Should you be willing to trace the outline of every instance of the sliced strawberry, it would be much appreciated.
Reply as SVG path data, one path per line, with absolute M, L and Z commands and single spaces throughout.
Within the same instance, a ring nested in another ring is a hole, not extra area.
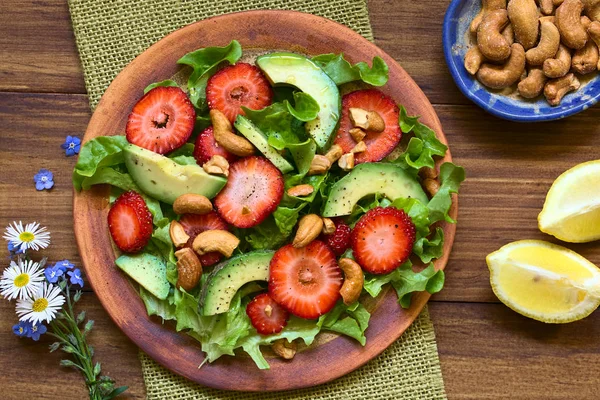
M 350 240 L 352 229 L 342 221 L 337 221 L 335 225 L 336 225 L 336 229 L 333 234 L 327 235 L 323 235 L 322 239 L 332 250 L 336 256 L 342 255 L 350 246 Z
M 186 214 L 182 215 L 179 221 L 185 231 L 190 237 L 186 246 L 191 248 L 194 240 L 198 234 L 208 230 L 229 230 L 227 223 L 215 212 L 213 211 L 205 215 L 191 214 Z M 210 252 L 198 257 L 204 267 L 210 266 L 215 264 L 221 260 L 221 254 L 218 252 Z
M 359 163 L 380 161 L 390 153 L 399 143 L 402 135 L 399 125 L 399 109 L 396 103 L 390 97 L 375 89 L 366 89 L 352 92 L 344 96 L 342 100 L 342 113 L 339 128 L 335 138 L 335 144 L 340 145 L 345 153 L 350 152 L 356 144 L 349 131 L 353 128 L 349 113 L 349 108 L 360 108 L 367 111 L 375 111 L 381 116 L 385 123 L 385 130 L 379 133 L 367 131 L 364 140 L 368 150 L 355 154 L 355 163 Z
M 331 310 L 340 296 L 339 291 L 343 283 L 341 270 L 338 265 L 334 254 L 330 248 L 321 241 L 314 241 L 302 248 L 294 248 L 291 244 L 278 249 L 270 263 L 269 284 L 269 293 L 274 300 L 285 308 L 291 313 L 302 318 L 315 319 Z
M 196 114 L 193 106 L 184 92 L 179 87 L 156 87 L 148 92 L 137 102 L 129 116 L 126 128 L 126 137 L 129 142 L 160 154 L 165 154 L 185 144 L 192 133 L 195 124 Z
M 283 175 L 267 158 L 256 156 L 250 156 L 239 160 L 230 165 L 228 181 L 226 185 L 214 200 L 214 204 L 219 214 L 229 223 L 240 228 L 249 228 L 257 225 L 276 209 L 282 198 L 284 190 Z
M 152 216 L 143 198 L 137 193 L 133 191 L 129 191 L 124 193 L 115 200 L 108 214 L 108 223 L 110 232 L 113 240 L 120 250 L 130 253 L 137 252 L 143 249 L 151 238 L 153 230 L 153 221 Z
M 210 109 L 217 109 L 227 116 L 233 124 L 238 114 L 244 115 L 243 110 L 239 107 L 243 106 L 255 110 L 259 110 L 271 104 L 273 96 L 273 91 L 268 81 L 259 69 L 255 66 L 245 63 L 239 63 L 221 69 L 208 80 L 206 91 L 208 105 Z
M 268 293 L 258 294 L 247 306 L 246 312 L 253 326 L 259 334 L 265 335 L 279 333 L 286 325 L 289 318 L 289 312 L 279 305 L 270 297 Z
M 409 216 L 402 210 L 391 207 L 386 208 L 376 207 L 365 214 L 356 224 L 352 232 L 351 241 L 354 257 L 364 270 L 373 274 L 384 274 L 392 271 L 409 259 L 415 240 L 415 227 Z
M 209 126 L 199 134 L 196 140 L 193 155 L 199 165 L 201 166 L 206 162 L 210 160 L 212 156 L 217 155 L 223 156 L 229 163 L 236 161 L 238 157 L 228 152 L 215 141 L 213 127 Z

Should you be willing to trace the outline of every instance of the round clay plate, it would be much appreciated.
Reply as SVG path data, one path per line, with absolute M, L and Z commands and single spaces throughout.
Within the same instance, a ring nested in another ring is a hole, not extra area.
M 177 333 L 171 323 L 162 324 L 160 319 L 148 317 L 143 303 L 137 294 L 136 287 L 114 264 L 116 256 L 112 246 L 106 219 L 109 207 L 109 188 L 103 185 L 74 194 L 74 228 L 79 249 L 88 278 L 96 294 L 114 321 L 127 336 L 152 358 L 170 370 L 200 384 L 221 389 L 252 391 L 270 391 L 303 388 L 327 382 L 351 372 L 375 357 L 401 336 L 419 314 L 430 297 L 426 292 L 413 297 L 411 309 L 403 310 L 398 304 L 394 290 L 383 292 L 377 300 L 367 303 L 372 315 L 370 325 L 366 332 L 367 344 L 363 347 L 355 340 L 330 334 L 321 334 L 312 346 L 301 349 L 292 361 L 284 361 L 267 353 L 271 370 L 259 370 L 245 353 L 235 357 L 225 356 L 198 369 L 204 358 L 199 343 L 184 333 Z M 410 115 L 421 115 L 421 121 L 435 130 L 440 140 L 446 143 L 439 120 L 427 98 L 406 72 L 387 54 L 349 28 L 323 18 L 307 14 L 284 11 L 252 11 L 221 16 L 201 21 L 172 33 L 145 51 L 118 75 L 101 99 L 90 121 L 84 140 L 123 133 L 128 115 L 148 84 L 166 79 L 178 73 L 181 67 L 175 63 L 184 54 L 202 47 L 227 45 L 232 39 L 238 40 L 244 50 L 286 50 L 312 55 L 327 53 L 343 53 L 350 62 L 371 61 L 374 56 L 381 56 L 389 66 L 389 83 L 381 89 L 404 106 Z M 442 224 L 445 234 L 444 256 L 435 262 L 436 269 L 443 269 L 447 262 L 455 234 L 455 225 Z M 455 197 L 450 216 L 456 218 L 457 206 Z M 449 153 L 442 162 L 451 160 Z

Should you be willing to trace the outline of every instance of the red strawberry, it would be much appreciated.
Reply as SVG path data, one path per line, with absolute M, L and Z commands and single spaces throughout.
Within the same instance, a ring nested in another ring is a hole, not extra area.
M 193 106 L 184 92 L 179 87 L 156 87 L 148 92 L 137 102 L 129 116 L 126 128 L 126 137 L 129 142 L 160 154 L 165 154 L 185 144 L 192 133 L 195 124 L 196 114 Z
M 393 271 L 408 259 L 412 251 L 415 239 L 415 227 L 409 216 L 402 210 L 391 207 L 385 208 L 377 207 L 370 210 L 356 223 L 351 236 L 351 241 L 354 257 L 364 270 L 373 274 L 383 274 Z
M 153 218 L 143 198 L 137 193 L 133 191 L 129 191 L 124 193 L 115 200 L 108 214 L 108 223 L 110 232 L 113 240 L 120 250 L 131 253 L 140 251 L 144 248 L 152 236 L 153 228 Z
M 214 137 L 213 127 L 209 126 L 199 134 L 196 140 L 193 155 L 199 165 L 201 166 L 206 162 L 210 160 L 213 155 L 221 155 L 230 163 L 237 161 L 238 157 L 226 151 L 226 150 L 219 146 Z
M 384 94 L 378 90 L 374 89 L 366 89 L 352 92 L 344 96 L 342 100 L 342 114 L 340 118 L 340 124 L 334 143 L 340 145 L 345 153 L 349 153 L 356 144 L 349 132 L 353 127 L 349 114 L 349 108 L 360 108 L 367 111 L 375 111 L 381 116 L 385 123 L 385 131 L 378 133 L 368 131 L 366 136 L 363 140 L 367 147 L 366 151 L 355 154 L 355 163 L 359 163 L 380 161 L 390 153 L 399 143 L 402 135 L 399 125 L 399 109 L 394 100 Z
M 259 69 L 255 66 L 245 63 L 239 63 L 221 69 L 208 80 L 206 91 L 208 105 L 210 109 L 217 109 L 227 116 L 233 124 L 238 114 L 244 115 L 243 110 L 239 107 L 244 106 L 251 109 L 259 110 L 271 104 L 273 96 L 273 91 L 268 81 Z
M 278 333 L 286 326 L 289 315 L 288 311 L 275 302 L 269 295 L 268 293 L 258 294 L 247 306 L 246 312 L 253 326 L 259 334 L 265 335 Z
M 336 229 L 333 234 L 327 235 L 323 235 L 323 240 L 332 250 L 336 256 L 342 255 L 350 246 L 350 240 L 352 229 L 347 225 L 341 221 L 336 223 Z
M 194 240 L 198 234 L 208 230 L 228 230 L 229 228 L 227 224 L 216 212 L 213 211 L 205 215 L 191 214 L 186 214 L 182 215 L 179 221 L 185 231 L 190 237 L 186 246 L 191 248 Z M 221 260 L 221 254 L 218 252 L 210 252 L 198 257 L 203 266 L 210 266 L 215 264 Z
M 343 283 L 341 270 L 337 264 L 335 256 L 331 249 L 321 241 L 314 241 L 302 248 L 294 248 L 291 244 L 278 249 L 270 263 L 269 293 L 274 300 L 285 308 L 291 313 L 302 318 L 315 319 L 331 310 L 340 296 L 339 291 Z
M 282 198 L 284 190 L 283 175 L 267 158 L 256 156 L 250 156 L 239 160 L 230 165 L 228 181 L 226 185 L 214 200 L 214 205 L 221 216 L 229 223 L 240 228 L 249 228 L 257 225 L 276 209 Z

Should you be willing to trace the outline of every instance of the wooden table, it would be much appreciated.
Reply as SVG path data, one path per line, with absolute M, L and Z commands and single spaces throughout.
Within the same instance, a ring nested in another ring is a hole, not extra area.
M 490 289 L 488 272 L 484 259 L 488 253 L 513 240 L 532 238 L 553 240 L 537 231 L 536 219 L 552 181 L 562 172 L 577 163 L 598 158 L 600 108 L 596 107 L 564 121 L 529 125 L 506 122 L 492 117 L 468 101 L 456 88 L 447 70 L 442 54 L 441 31 L 443 16 L 449 1 L 369 0 L 369 7 L 377 45 L 398 60 L 419 84 L 434 105 L 443 124 L 455 161 L 466 168 L 469 177 L 461 189 L 458 232 L 448 267 L 446 288 L 431 300 L 430 310 L 436 331 L 447 395 L 451 399 L 598 399 L 600 369 L 600 313 L 596 313 L 582 321 L 562 326 L 550 326 L 524 318 L 500 304 Z M 0 5 L 0 228 L 14 220 L 39 221 L 52 232 L 52 247 L 44 253 L 53 261 L 67 258 L 80 265 L 72 230 L 72 188 L 70 175 L 76 158 L 66 158 L 59 146 L 67 135 L 82 135 L 91 116 L 66 2 L 58 0 L 5 0 Z M 18 339 L 10 330 L 16 319 L 12 303 L 0 300 L 0 398 L 79 399 L 87 397 L 85 389 L 77 373 L 59 367 L 60 353 L 47 354 L 48 337 L 39 343 Z M 136 346 L 117 329 L 92 292 L 85 292 L 81 305 L 97 323 L 90 338 L 105 372 L 129 387 L 128 398 L 146 397 Z M 35 192 L 32 176 L 43 166 L 56 174 L 53 191 Z M 600 264 L 600 246 L 593 244 L 569 246 L 595 262 Z M 6 251 L 3 243 L 0 254 L 5 261 Z

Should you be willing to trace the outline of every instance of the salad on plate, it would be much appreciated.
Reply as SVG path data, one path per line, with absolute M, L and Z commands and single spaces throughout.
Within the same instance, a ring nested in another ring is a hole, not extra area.
M 432 261 L 442 256 L 444 239 L 441 222 L 455 223 L 449 214 L 453 197 L 464 178 L 464 169 L 448 162 L 436 167 L 436 159 L 444 157 L 447 148 L 430 129 L 379 89 L 388 82 L 388 67 L 381 57 L 351 65 L 342 54 L 324 54 L 313 57 L 289 52 L 271 52 L 242 58 L 242 47 L 235 39 L 228 46 L 203 48 L 184 55 L 177 63 L 186 66 L 178 76 L 148 86 L 129 114 L 124 136 L 97 137 L 84 143 L 72 177 L 77 192 L 98 184 L 112 185 L 107 225 L 119 255 L 115 264 L 136 283 L 149 315 L 156 315 L 199 341 L 209 363 L 240 350 L 247 352 L 260 369 L 270 368 L 260 346 L 270 346 L 279 357 L 293 359 L 298 341 L 309 347 L 319 332 L 328 331 L 354 338 L 358 345 L 366 345 L 370 315 L 369 298 L 376 298 L 388 283 L 397 293 L 399 305 L 408 309 L 413 292 L 437 293 L 444 285 L 444 272 L 435 268 Z

